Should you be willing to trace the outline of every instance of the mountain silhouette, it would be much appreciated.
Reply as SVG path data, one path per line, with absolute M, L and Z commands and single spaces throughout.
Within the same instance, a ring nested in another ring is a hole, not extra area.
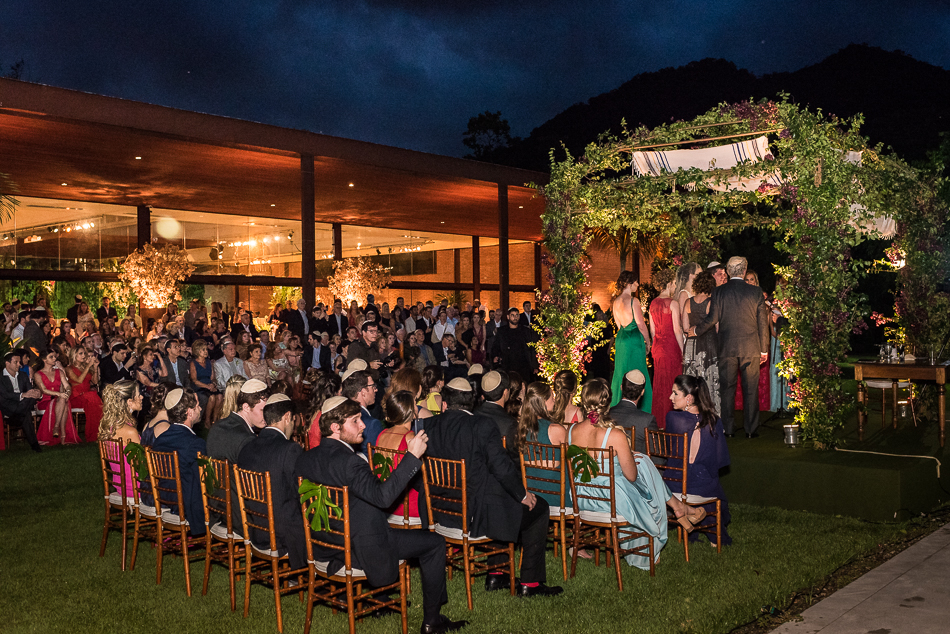
M 727 60 L 708 58 L 679 67 L 639 74 L 612 91 L 593 97 L 587 102 L 573 105 L 533 130 L 530 135 L 497 152 L 493 162 L 547 172 L 549 168 L 549 149 L 556 148 L 556 157 L 562 158 L 561 143 L 576 157 L 603 132 L 620 133 L 623 119 L 631 129 L 641 124 L 652 127 L 675 120 L 689 120 L 721 103 L 774 97 L 785 91 L 795 103 L 845 118 L 862 112 L 865 120 L 861 130 L 871 143 L 891 146 L 905 160 L 920 160 L 939 145 L 939 133 L 950 129 L 950 71 L 915 59 L 900 51 L 890 52 L 866 45 L 852 44 L 816 64 L 793 72 L 774 73 L 759 77 Z

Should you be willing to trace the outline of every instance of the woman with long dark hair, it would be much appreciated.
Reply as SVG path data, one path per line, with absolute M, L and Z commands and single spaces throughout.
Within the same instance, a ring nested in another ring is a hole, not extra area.
M 551 421 L 565 425 L 571 425 L 577 422 L 581 416 L 580 408 L 573 403 L 578 387 L 578 379 L 572 370 L 561 370 L 554 377 L 553 385 L 555 401 L 551 416 Z
M 653 275 L 652 284 L 661 294 L 650 303 L 649 309 L 652 340 L 652 354 L 654 363 L 653 388 L 653 396 L 650 408 L 659 426 L 663 429 L 666 414 L 669 410 L 668 394 L 676 377 L 682 373 L 684 340 L 682 334 L 682 322 L 678 305 L 672 295 L 675 283 L 675 272 L 671 269 L 663 269 Z M 648 411 L 645 403 L 641 410 Z
M 621 399 L 621 388 L 624 375 L 634 369 L 640 369 L 647 381 L 641 411 L 651 411 L 652 392 L 646 358 L 650 351 L 651 339 L 645 322 L 641 305 L 635 294 L 639 287 L 639 281 L 632 271 L 623 271 L 611 288 L 611 308 L 614 321 L 618 329 L 615 339 L 614 369 L 611 385 L 612 401 L 611 406 L 616 405 Z
M 415 433 L 412 429 L 416 416 L 415 395 L 404 389 L 391 394 L 384 400 L 383 405 L 386 421 L 388 427 L 379 434 L 376 445 L 380 447 L 404 452 L 408 451 L 408 443 L 415 437 Z M 407 497 L 408 513 L 409 517 L 419 517 L 418 498 L 418 490 L 410 484 Z M 403 516 L 404 512 L 403 503 L 399 503 L 392 511 L 392 515 Z M 393 470 L 398 466 L 402 458 L 398 456 L 393 459 Z
M 723 546 L 733 543 L 726 530 L 730 520 L 728 504 L 719 481 L 719 471 L 731 463 L 722 424 L 714 408 L 705 380 L 699 377 L 680 375 L 675 379 L 670 397 L 673 409 L 666 416 L 666 433 L 688 434 L 689 453 L 687 457 L 686 484 L 687 494 L 721 499 L 722 540 Z M 671 459 L 667 463 L 670 467 L 682 468 L 682 460 Z M 678 483 L 671 483 L 670 490 L 675 494 L 682 493 Z M 715 511 L 714 504 L 708 504 L 705 511 Z M 689 539 L 694 540 L 698 536 L 691 534 Z
M 310 423 L 307 431 L 308 441 L 308 448 L 312 449 L 320 444 L 321 437 L 319 421 L 321 414 L 321 407 L 327 399 L 340 394 L 342 381 L 339 375 L 328 370 L 322 369 L 317 371 L 315 378 L 312 382 L 308 416 Z
M 544 382 L 533 382 L 527 387 L 518 422 L 518 452 L 524 452 L 524 442 L 534 442 L 558 446 L 566 440 L 567 434 L 565 427 L 557 422 L 552 422 L 552 412 L 555 406 L 555 392 Z M 553 509 L 560 506 L 560 485 L 538 480 L 537 478 L 551 478 L 551 472 L 530 467 L 526 462 L 525 473 L 532 486 L 550 491 L 550 493 L 538 493 Z M 550 466 L 558 466 L 561 459 L 559 448 L 551 457 L 553 461 Z M 570 507 L 569 492 L 565 502 L 565 507 Z

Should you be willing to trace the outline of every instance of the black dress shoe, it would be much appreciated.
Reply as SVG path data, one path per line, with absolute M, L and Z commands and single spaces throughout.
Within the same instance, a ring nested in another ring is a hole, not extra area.
M 32 446 L 31 447 L 32 451 L 37 452 L 35 453 L 40 453 L 43 451 L 42 450 L 39 444 L 37 444 Z
M 422 623 L 420 630 L 421 634 L 442 634 L 442 633 L 455 631 L 460 629 L 467 625 L 469 621 L 463 620 L 457 621 L 453 621 L 441 614 L 437 623 L 430 624 Z
M 754 432 L 751 434 L 746 434 L 746 437 L 750 439 L 758 438 L 759 436 L 758 432 Z
M 533 587 L 521 584 L 518 589 L 518 596 L 523 597 L 546 596 L 554 596 L 563 592 L 563 588 L 559 586 L 548 586 L 542 583 Z
M 733 438 L 735 437 L 735 433 L 724 433 L 724 436 L 727 438 Z
M 510 580 L 509 575 L 505 574 L 499 575 L 493 575 L 489 574 L 486 578 L 485 585 L 485 591 L 508 590 L 510 589 Z M 520 581 L 517 577 L 514 582 L 517 587 Z

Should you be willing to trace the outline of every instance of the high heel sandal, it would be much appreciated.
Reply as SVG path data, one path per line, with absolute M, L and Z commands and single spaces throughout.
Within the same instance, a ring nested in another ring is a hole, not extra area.
M 705 518 L 707 514 L 705 509 L 701 507 L 695 509 L 696 513 L 690 516 L 688 510 L 681 516 L 676 518 L 677 521 L 688 534 Z

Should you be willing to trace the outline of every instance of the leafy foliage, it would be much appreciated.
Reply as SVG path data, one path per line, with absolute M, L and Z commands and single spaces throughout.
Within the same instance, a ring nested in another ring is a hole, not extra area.
M 189 261 L 187 252 L 174 245 L 167 245 L 159 249 L 150 244 L 146 244 L 142 248 L 131 253 L 126 259 L 119 276 L 141 299 L 148 308 L 161 308 L 173 300 L 180 300 L 179 284 L 196 269 Z
M 129 463 L 136 472 L 138 479 L 142 481 L 147 480 L 149 476 L 149 471 L 144 447 L 138 443 L 130 442 L 125 447 L 124 452 Z
M 210 459 L 208 458 L 202 457 L 197 459 L 197 463 L 204 476 L 202 481 L 205 488 L 205 492 L 209 495 L 213 495 L 220 487 L 220 483 L 217 477 L 216 471 Z
M 567 454 L 574 476 L 584 483 L 589 483 L 595 477 L 599 476 L 599 467 L 597 463 L 584 448 L 572 444 L 568 447 Z
M 473 151 L 464 158 L 485 161 L 491 160 L 500 150 L 509 146 L 513 140 L 510 133 L 510 126 L 507 120 L 501 117 L 501 111 L 493 112 L 487 111 L 469 119 L 467 129 L 463 136 L 463 144 Z
M 306 516 L 310 518 L 310 526 L 313 531 L 318 532 L 328 529 L 330 525 L 330 514 L 339 519 L 342 512 L 339 506 L 332 501 L 328 491 L 325 486 L 314 483 L 303 478 L 298 490 L 301 504 L 310 502 L 306 509 Z
M 381 481 L 385 481 L 391 475 L 393 468 L 393 461 L 391 457 L 382 453 L 374 452 L 372 462 L 372 471 Z
M 368 294 L 374 294 L 387 287 L 391 280 L 391 274 L 386 268 L 373 262 L 367 258 L 357 257 L 333 262 L 334 273 L 328 277 L 328 286 L 332 296 L 341 299 L 346 303 L 354 300 L 363 301 Z

